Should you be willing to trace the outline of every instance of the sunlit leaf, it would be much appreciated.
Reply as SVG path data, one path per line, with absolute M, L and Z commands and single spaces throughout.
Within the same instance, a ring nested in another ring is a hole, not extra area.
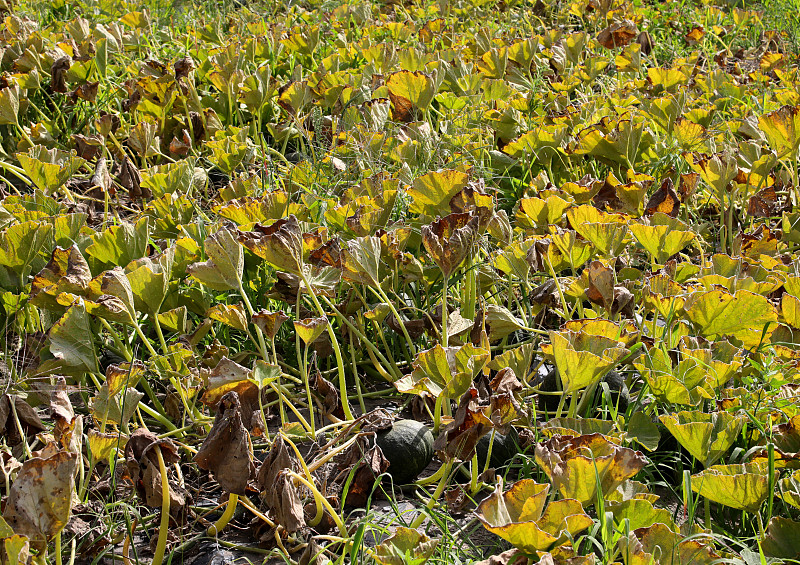
M 661 421 L 684 448 L 706 467 L 713 465 L 730 449 L 745 422 L 745 416 L 735 416 L 726 412 L 707 413 L 698 411 L 684 411 L 673 414 L 668 414 L 660 417 Z
M 537 445 L 535 453 L 536 460 L 550 478 L 553 485 L 563 497 L 576 499 L 586 506 L 593 504 L 599 491 L 606 496 L 625 480 L 630 478 L 641 470 L 649 462 L 642 454 L 631 449 L 618 446 L 600 434 L 591 434 L 576 437 L 566 436 L 557 436 Z
M 414 564 L 422 565 L 429 560 L 435 551 L 439 540 L 429 538 L 424 534 L 415 529 L 403 527 L 398 527 L 392 535 L 375 548 L 375 560 L 382 565 L 405 565 L 412 559 Z
M 589 527 L 592 522 L 577 500 L 568 499 L 551 502 L 545 509 L 549 485 L 536 483 L 529 479 L 524 479 L 512 485 L 510 489 L 503 494 L 501 485 L 488 497 L 481 502 L 476 511 L 478 517 L 487 529 L 503 538 L 517 548 L 529 553 L 546 550 L 564 543 L 572 536 Z
M 695 294 L 688 300 L 685 308 L 688 319 L 698 328 L 702 335 L 711 338 L 729 335 L 741 340 L 746 345 L 753 345 L 759 343 L 767 326 L 777 322 L 777 313 L 775 308 L 766 297 L 744 290 L 737 291 L 733 294 L 720 290 Z
M 227 229 L 222 229 L 208 237 L 205 241 L 205 252 L 208 257 L 208 261 L 190 264 L 186 270 L 194 279 L 215 290 L 226 290 L 239 288 L 242 278 L 244 266 L 244 252 L 231 233 Z
M 736 509 L 751 512 L 756 512 L 769 494 L 769 477 L 765 467 L 752 464 L 741 464 L 737 465 L 718 465 L 712 466 L 697 474 L 692 475 L 692 490 L 714 502 Z
M 450 214 L 449 203 L 452 197 L 467 184 L 468 176 L 465 172 L 453 170 L 431 171 L 413 181 L 412 188 L 408 190 L 408 195 L 411 199 L 410 210 L 413 213 L 423 214 L 432 217 Z
M 27 153 L 21 153 L 16 156 L 26 173 L 36 186 L 47 193 L 53 192 L 65 184 L 68 179 L 87 162 L 75 154 L 56 149 L 48 149 L 40 144 L 29 149 Z

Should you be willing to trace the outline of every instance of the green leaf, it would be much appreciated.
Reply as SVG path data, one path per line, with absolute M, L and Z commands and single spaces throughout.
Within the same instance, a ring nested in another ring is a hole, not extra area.
M 327 318 L 321 317 L 316 318 L 310 318 L 294 321 L 294 329 L 306 345 L 313 343 L 316 339 L 320 337 L 327 328 L 329 323 Z
M 244 267 L 244 253 L 241 247 L 231 233 L 226 229 L 222 229 L 205 239 L 205 252 L 209 259 L 204 262 L 193 263 L 187 267 L 187 271 L 190 276 L 211 289 L 222 291 L 234 289 L 238 289 L 241 283 Z
M 579 436 L 556 436 L 538 444 L 535 451 L 535 459 L 549 477 L 553 485 L 564 498 L 574 498 L 586 506 L 596 502 L 598 493 L 607 496 L 626 480 L 638 473 L 649 461 L 640 453 L 628 448 L 621 447 L 599 433 Z
M 425 391 L 436 397 L 443 393 L 446 398 L 460 398 L 469 388 L 475 375 L 481 370 L 488 360 L 489 355 L 487 351 L 469 344 L 459 347 L 449 347 L 445 348 L 438 344 L 433 348 L 420 352 L 414 362 L 414 369 L 411 373 L 394 382 L 395 386 L 400 392 L 416 394 Z
M 632 531 L 641 528 L 649 527 L 656 523 L 660 523 L 675 528 L 671 512 L 664 508 L 655 508 L 652 503 L 648 500 L 640 498 L 634 498 L 620 502 L 606 502 L 606 509 L 613 514 L 615 523 L 619 526 L 620 531 L 624 531 L 624 521 L 628 520 L 628 528 Z
M 785 105 L 777 110 L 760 116 L 758 121 L 759 127 L 766 137 L 771 148 L 775 150 L 778 155 L 778 159 L 783 159 L 797 153 L 800 142 L 800 107 Z
M 0 91 L 0 124 L 7 125 L 13 125 L 17 124 L 19 109 L 19 100 L 21 92 L 19 85 L 14 83 L 5 88 Z
M 11 225 L 0 234 L 0 264 L 11 269 L 20 275 L 24 275 L 27 267 L 34 266 L 38 255 L 51 240 L 53 229 L 51 225 L 34 221 Z
M 536 345 L 533 343 L 529 343 L 504 351 L 501 355 L 495 356 L 492 360 L 487 363 L 487 367 L 493 370 L 498 371 L 507 367 L 512 369 L 515 375 L 519 375 L 522 380 L 527 380 L 532 362 L 536 352 Z
M 629 352 L 619 341 L 602 336 L 592 335 L 584 331 L 576 332 L 568 330 L 563 332 L 549 331 L 551 344 L 542 344 L 542 351 L 545 355 L 553 359 L 561 379 L 563 393 L 571 393 L 595 384 L 621 359 Z
M 95 420 L 99 422 L 106 421 L 121 426 L 126 426 L 138 409 L 138 404 L 145 394 L 133 388 L 127 388 L 122 395 L 110 395 L 106 383 L 98 389 L 97 395 L 91 398 L 91 407 Z
M 160 325 L 167 330 L 181 334 L 185 333 L 187 330 L 187 310 L 186 306 L 181 306 L 158 314 L 158 320 Z
M 27 153 L 18 153 L 17 157 L 28 176 L 35 185 L 46 193 L 50 193 L 55 191 L 65 184 L 67 180 L 85 164 L 86 160 L 79 157 L 73 152 L 67 152 L 57 149 L 48 149 L 40 144 L 30 148 Z
M 599 252 L 605 257 L 614 257 L 620 254 L 625 245 L 628 234 L 628 228 L 621 216 L 606 214 L 590 205 L 584 205 L 571 208 L 567 211 L 567 217 L 571 226 L 583 237 L 592 243 Z
M 629 437 L 644 447 L 649 451 L 654 451 L 658 446 L 660 439 L 660 432 L 657 425 L 642 411 L 638 411 L 633 413 L 627 424 L 626 430 Z
M 494 492 L 481 502 L 476 510 L 476 514 L 487 530 L 501 537 L 517 548 L 531 554 L 549 549 L 554 546 L 567 541 L 570 537 L 591 526 L 593 520 L 584 512 L 580 503 L 573 499 L 558 500 L 545 507 L 550 486 L 546 484 L 539 484 L 530 479 L 524 479 L 514 483 L 507 492 L 502 493 L 500 483 Z
M 679 220 L 672 218 L 662 212 L 658 212 L 649 219 L 650 224 L 638 223 L 632 223 L 629 227 L 634 236 L 656 263 L 663 264 L 671 257 L 680 251 L 696 237 L 693 232 L 679 228 L 686 228 L 685 224 Z
M 413 181 L 412 186 L 408 191 L 408 196 L 410 200 L 410 212 L 425 215 L 430 217 L 446 215 L 450 213 L 449 202 L 455 194 L 466 186 L 469 176 L 464 172 L 453 170 L 431 171 Z
M 416 565 L 422 565 L 428 561 L 433 554 L 438 544 L 439 539 L 432 539 L 415 529 L 403 527 L 398 527 L 392 535 L 376 547 L 374 557 L 376 561 L 382 565 L 408 565 L 412 563 Z
M 360 237 L 346 242 L 341 251 L 342 267 L 342 279 L 357 284 L 363 284 L 375 287 L 379 286 L 380 278 L 379 272 L 381 264 L 381 243 L 380 238 L 373 236 L 368 237 Z
M 124 267 L 134 260 L 146 255 L 148 242 L 150 235 L 148 218 L 142 218 L 134 224 L 124 222 L 96 234 L 92 238 L 92 243 L 86 248 L 85 253 L 94 260 L 89 262 L 94 273 L 100 271 L 118 266 Z
M 99 369 L 94 340 L 94 334 L 83 299 L 78 299 L 68 308 L 66 312 L 51 328 L 48 334 L 48 349 L 53 359 L 44 361 L 37 371 L 41 374 L 60 372 L 71 375 L 89 372 L 98 373 Z
M 738 465 L 719 465 L 713 466 L 691 477 L 692 490 L 714 502 L 739 510 L 743 510 L 752 513 L 758 512 L 761 505 L 766 499 L 769 494 L 769 479 L 766 467 L 762 465 L 752 464 L 740 464 Z
M 266 363 L 262 360 L 258 360 L 254 365 L 252 375 L 252 380 L 262 389 L 270 383 L 278 379 L 282 373 L 280 366 Z
M 728 185 L 737 176 L 739 169 L 735 155 L 728 153 L 721 153 L 710 156 L 703 154 L 692 153 L 683 155 L 689 164 L 711 188 L 712 192 L 719 202 L 724 203 L 728 194 Z
M 661 416 L 660 420 L 684 448 L 706 467 L 713 465 L 730 449 L 746 420 L 745 416 L 735 416 L 726 412 L 707 413 L 700 411 L 682 411 L 680 412 Z
M 174 258 L 174 247 L 171 247 L 154 258 L 147 257 L 139 259 L 129 264 L 126 269 L 126 274 L 133 296 L 136 309 L 153 317 L 158 314 L 169 290 Z
M 709 292 L 698 292 L 688 299 L 685 307 L 686 315 L 703 336 L 713 339 L 724 336 L 732 336 L 742 341 L 745 346 L 752 346 L 760 343 L 766 326 L 777 322 L 777 313 L 775 308 L 766 297 L 744 290 L 731 294 L 722 290 L 713 290 Z

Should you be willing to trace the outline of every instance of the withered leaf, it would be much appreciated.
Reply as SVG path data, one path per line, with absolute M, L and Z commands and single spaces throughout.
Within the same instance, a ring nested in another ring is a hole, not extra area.
M 441 218 L 422 228 L 422 237 L 425 248 L 442 271 L 445 277 L 449 277 L 467 257 L 472 251 L 478 236 L 479 216 L 467 213 L 454 213 Z
M 190 112 L 189 116 L 192 134 L 193 139 L 196 144 L 199 143 L 206 138 L 206 131 L 204 122 L 202 117 L 199 113 L 195 112 Z
M 107 162 L 104 157 L 100 157 L 97 161 L 94 173 L 90 181 L 92 187 L 100 188 L 103 193 L 114 194 L 111 178 L 108 171 Z
M 681 177 L 678 191 L 680 195 L 681 202 L 686 202 L 688 199 L 697 189 L 700 179 L 700 173 L 692 172 L 691 173 L 681 174 Z
M 774 184 L 761 190 L 749 199 L 747 212 L 750 216 L 763 218 L 766 217 L 774 217 L 780 215 L 785 205 L 779 201 Z
M 685 42 L 689 45 L 693 45 L 699 42 L 703 38 L 705 34 L 705 30 L 702 26 L 696 25 L 687 33 L 684 37 Z
M 171 465 L 180 461 L 177 447 L 170 439 L 159 439 L 157 435 L 140 427 L 130 437 L 125 447 L 125 454 L 127 471 L 133 482 L 137 493 L 143 502 L 151 508 L 160 508 L 162 503 L 162 484 L 159 463 L 154 449 L 157 445 L 161 450 L 162 456 L 166 465 Z M 186 499 L 181 489 L 169 481 L 170 509 L 170 515 L 179 515 L 185 505 Z
M 601 31 L 597 37 L 597 41 L 604 47 L 608 49 L 612 49 L 626 46 L 632 42 L 637 36 L 639 32 L 635 23 L 626 19 L 625 21 L 612 24 Z
M 88 161 L 93 160 L 100 155 L 102 149 L 103 139 L 101 135 L 87 136 L 80 134 L 73 134 L 71 138 L 74 144 L 78 156 Z
M 401 95 L 389 91 L 389 98 L 391 102 L 392 120 L 397 122 L 408 123 L 416 121 L 419 118 L 420 112 L 409 99 Z
M 13 407 L 16 412 L 19 424 L 26 436 L 32 436 L 46 429 L 34 408 L 33 408 L 24 400 L 18 397 L 6 394 L 0 397 L 0 435 L 5 435 L 9 445 L 16 445 L 22 441 L 18 427 L 15 422 L 11 403 L 14 402 Z
M 420 338 L 428 327 L 428 322 L 424 319 L 415 319 L 413 320 L 403 320 L 403 324 L 410 337 L 414 339 Z M 396 318 L 392 313 L 385 318 L 386 325 L 393 331 L 398 334 L 402 334 L 402 328 Z
M 586 295 L 592 302 L 610 309 L 614 299 L 614 273 L 612 269 L 606 266 L 601 261 L 593 261 L 588 268 L 589 287 L 586 291 Z
M 315 399 L 316 403 L 323 415 L 330 415 L 340 419 L 345 419 L 345 415 L 337 388 L 330 382 L 324 378 L 319 370 L 316 370 L 312 384 L 312 388 L 316 394 Z
M 641 53 L 645 55 L 649 55 L 653 49 L 653 41 L 651 35 L 646 31 L 641 31 L 637 37 L 636 41 L 641 47 Z
M 36 541 L 47 541 L 62 530 L 70 518 L 77 467 L 77 454 L 56 448 L 54 444 L 48 444 L 40 456 L 28 458 L 24 463 L 11 487 L 3 516 L 17 534 L 24 535 Z
M 176 61 L 173 66 L 176 81 L 182 78 L 187 76 L 195 68 L 193 61 L 191 57 L 188 55 Z
M 474 565 L 527 565 L 529 561 L 528 557 L 525 553 L 518 549 L 512 548 L 501 553 L 490 557 L 484 560 L 475 563 Z
M 354 474 L 345 500 L 348 505 L 355 506 L 364 506 L 372 492 L 373 487 L 378 476 L 387 471 L 389 467 L 389 462 L 378 445 L 374 445 L 365 453 L 363 458 L 354 470 Z
M 271 340 L 275 338 L 282 324 L 290 318 L 282 311 L 270 312 L 266 310 L 261 310 L 253 315 L 252 321 L 264 334 L 266 338 Z
M 674 188 L 674 184 L 670 177 L 665 178 L 660 187 L 649 199 L 645 207 L 645 216 L 651 216 L 657 212 L 662 212 L 674 218 L 678 217 L 680 210 L 680 200 Z
M 180 136 L 181 134 L 180 140 L 177 136 L 173 136 L 173 138 L 169 145 L 169 151 L 173 154 L 184 157 L 188 155 L 192 147 L 192 141 L 187 130 L 181 129 Z
M 303 506 L 292 478 L 288 473 L 282 472 L 277 477 L 273 486 L 274 496 L 277 504 L 271 508 L 275 516 L 276 521 L 280 524 L 290 533 L 298 531 L 306 526 Z
M 140 102 L 142 98 L 142 94 L 140 90 L 136 89 L 130 93 L 129 97 L 122 101 L 122 108 L 124 112 L 130 112 L 136 108 Z
M 51 91 L 59 93 L 67 93 L 66 75 L 72 63 L 72 59 L 67 55 L 66 55 L 54 61 L 50 69 L 51 75 Z
M 273 508 L 281 502 L 273 496 L 276 494 L 272 487 L 277 483 L 277 478 L 282 471 L 288 469 L 295 471 L 299 468 L 299 464 L 294 453 L 288 450 L 286 443 L 282 434 L 278 432 L 265 459 L 259 467 L 257 474 L 257 483 L 260 489 L 261 497 L 270 508 Z
M 152 197 L 152 191 L 147 187 L 141 187 L 142 178 L 138 169 L 130 160 L 127 156 L 121 162 L 119 172 L 116 179 L 117 183 L 128 191 L 128 195 L 132 200 L 143 199 L 148 199 Z
M 226 492 L 243 495 L 253 467 L 250 438 L 249 434 L 242 421 L 242 411 L 239 396 L 234 390 L 223 396 L 217 408 L 217 412 L 213 426 L 194 458 L 195 463 L 201 468 L 211 471 L 217 481 Z
M 73 101 L 80 99 L 91 103 L 95 102 L 98 92 L 99 86 L 99 82 L 87 82 L 80 85 L 68 94 Z
M 310 254 L 308 259 L 310 264 L 322 266 L 329 266 L 338 269 L 342 269 L 342 254 L 341 247 L 339 243 L 339 238 L 332 238 L 332 239 L 313 250 Z
M 51 416 L 57 421 L 71 422 L 75 414 L 67 393 L 67 386 L 64 377 L 58 376 L 56 379 L 56 384 L 51 393 L 50 400 L 50 408 Z
M 478 403 L 478 392 L 476 388 L 470 387 L 461 398 L 459 405 L 452 422 L 443 427 L 434 443 L 434 450 L 444 458 L 450 459 L 469 460 L 473 455 L 475 446 L 480 438 L 490 430 L 492 426 L 491 421 L 487 419 Z

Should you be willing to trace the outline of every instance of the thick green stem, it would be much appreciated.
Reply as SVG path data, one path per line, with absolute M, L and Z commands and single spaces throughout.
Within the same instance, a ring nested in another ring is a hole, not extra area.
M 442 307 L 441 315 L 442 325 L 442 342 L 441 340 L 442 347 L 447 347 L 449 342 L 448 329 L 447 325 L 448 319 L 448 309 L 447 305 L 449 276 L 444 276 L 443 288 Z
M 98 318 L 103 326 L 108 330 L 111 335 L 116 347 L 117 347 L 119 353 L 124 357 L 126 361 L 130 362 L 132 359 L 132 354 L 127 346 L 122 341 L 118 334 L 109 323 L 109 322 L 102 318 Z
M 305 485 L 319 503 L 322 504 L 331 516 L 340 532 L 341 536 L 346 539 L 350 537 L 345 525 L 341 518 L 336 512 L 325 497 L 323 496 L 315 485 L 304 477 L 293 471 L 287 470 L 286 472 L 297 481 Z
M 238 495 L 230 492 L 225 510 L 218 520 L 206 530 L 208 536 L 213 537 L 215 536 L 224 529 L 233 517 L 235 512 L 238 501 Z
M 368 350 L 372 351 L 381 361 L 397 378 L 403 377 L 396 364 L 391 364 L 377 347 L 352 323 L 336 308 L 328 298 L 323 295 L 322 298 L 331 309 L 336 313 L 339 318 L 359 339 L 362 344 L 367 346 Z
M 264 360 L 268 363 L 270 362 L 268 352 L 262 331 L 258 326 L 254 324 L 258 341 L 259 352 Z M 252 318 L 255 312 L 245 292 L 241 281 L 239 281 L 239 287 L 238 289 L 250 318 Z
M 474 320 L 476 314 L 477 272 L 473 262 L 473 255 L 471 252 L 467 259 L 464 283 L 464 290 L 461 307 L 463 317 L 470 320 Z
M 438 500 L 441 496 L 448 483 L 450 476 L 450 471 L 453 465 L 453 461 L 449 459 L 444 465 L 444 470 L 436 489 L 431 497 L 428 501 L 425 506 L 428 511 L 432 510 Z M 416 519 L 412 523 L 410 527 L 415 529 L 422 525 L 426 517 L 425 512 L 420 512 Z
M 314 411 L 314 405 L 310 385 L 310 380 L 308 374 L 308 346 L 305 345 L 302 361 L 302 373 L 305 386 L 308 403 L 310 424 L 311 428 L 310 430 L 313 438 L 316 438 L 315 418 Z
M 566 398 L 566 393 L 562 391 L 557 408 L 555 416 L 556 419 L 560 418 L 563 410 Z
M 166 466 L 163 457 L 160 446 L 155 445 L 155 453 L 158 459 L 161 482 L 161 494 L 162 498 L 161 511 L 161 515 L 158 538 L 156 549 L 151 565 L 161 565 L 164 557 L 169 530 L 170 496 L 170 492 Z
M 358 402 L 362 414 L 366 414 L 367 412 L 362 394 L 360 379 L 358 373 L 358 369 L 355 356 L 355 349 L 353 341 L 353 334 L 350 332 L 350 347 L 351 361 Z
M 170 421 L 164 416 L 162 412 L 157 411 L 143 403 L 139 403 L 138 408 L 157 421 L 169 431 L 172 432 L 177 432 L 178 428 Z
M 376 288 L 371 287 L 376 294 L 387 304 L 400 327 L 407 344 L 408 349 L 411 355 L 414 356 L 416 352 L 414 344 L 403 321 L 400 316 L 399 313 L 391 301 L 380 286 L 374 287 Z M 410 362 L 412 359 L 406 359 Z
M 441 392 L 437 397 L 435 401 L 434 412 L 434 422 L 433 433 L 437 434 L 439 430 L 441 422 L 442 408 L 442 404 L 445 398 L 444 392 Z
M 62 543 L 61 530 L 55 536 L 54 540 L 54 544 L 55 558 L 56 565 L 62 565 Z
M 345 419 L 350 420 L 354 419 L 351 409 L 347 400 L 347 389 L 346 376 L 343 358 L 336 335 L 330 322 L 327 326 L 327 331 L 336 357 L 339 379 L 339 388 Z M 300 273 L 304 284 L 320 316 L 326 317 L 325 313 L 304 272 L 301 269 Z
M 153 325 L 155 329 L 161 347 L 164 354 L 166 354 L 168 350 L 166 341 L 165 340 L 161 326 L 158 319 L 158 315 L 157 314 L 153 316 Z

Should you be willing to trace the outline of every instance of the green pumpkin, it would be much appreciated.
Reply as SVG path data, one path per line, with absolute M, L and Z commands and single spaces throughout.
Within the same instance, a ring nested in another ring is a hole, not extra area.
M 414 481 L 419 474 L 429 465 L 433 458 L 434 452 L 433 448 L 434 438 L 429 428 L 420 422 L 405 419 L 393 422 L 392 428 L 378 431 L 376 441 L 390 465 L 388 471 L 395 484 L 406 484 Z

